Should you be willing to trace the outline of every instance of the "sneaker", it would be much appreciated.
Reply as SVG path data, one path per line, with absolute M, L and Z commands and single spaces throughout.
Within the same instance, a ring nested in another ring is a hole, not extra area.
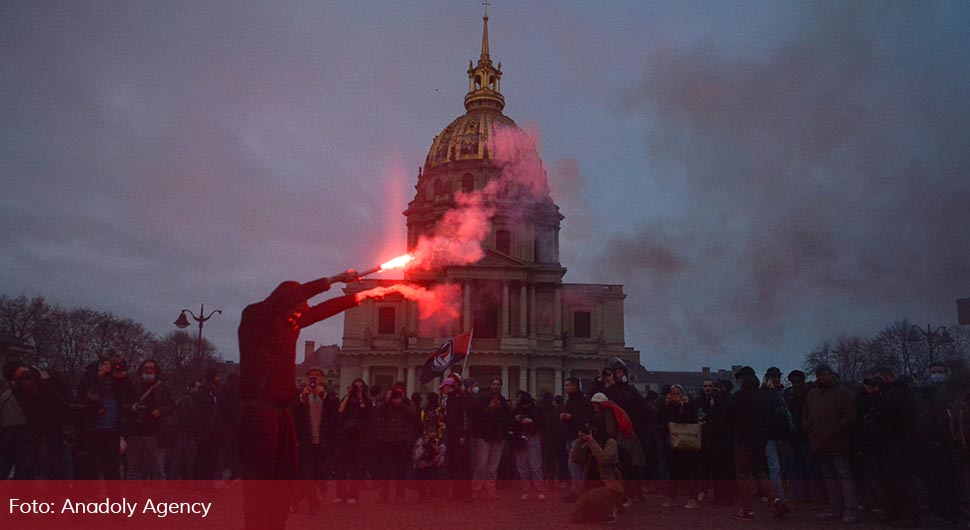
M 334 498 L 332 501 L 333 504 L 339 504 L 343 502 L 343 499 L 338 497 L 339 498 Z
M 528 501 L 529 500 L 529 496 L 528 493 L 524 493 L 520 498 L 520 500 L 524 501 Z
M 853 524 L 859 522 L 859 518 L 857 514 L 853 512 L 849 512 L 844 514 L 841 520 L 843 524 Z
M 543 493 L 539 493 L 537 497 L 538 501 L 542 501 L 546 500 L 546 495 Z
M 694 499 L 690 499 L 684 506 L 685 509 L 693 509 L 700 508 L 700 504 L 695 500 Z
M 354 498 L 349 498 L 351 499 L 347 499 L 347 504 L 350 505 L 355 505 L 357 504 L 357 500 Z
M 627 508 L 629 508 L 633 504 L 632 500 L 628 498 L 622 503 L 622 507 Z
M 676 507 L 677 505 L 676 500 L 672 498 L 668 498 L 662 503 L 662 507 Z
M 790 509 L 786 502 L 780 498 L 775 498 L 772 502 L 771 506 L 772 508 L 774 517 L 779 518 L 783 516 L 790 511 Z
M 743 508 L 738 510 L 734 516 L 735 519 L 746 521 L 754 521 L 755 519 L 753 511 L 749 510 L 744 510 Z
M 604 522 L 607 524 L 612 524 L 617 522 L 617 509 L 614 507 L 612 510 L 611 516 Z
M 836 512 L 826 508 L 816 514 L 816 518 L 822 520 L 827 520 L 836 518 L 841 516 L 840 512 Z

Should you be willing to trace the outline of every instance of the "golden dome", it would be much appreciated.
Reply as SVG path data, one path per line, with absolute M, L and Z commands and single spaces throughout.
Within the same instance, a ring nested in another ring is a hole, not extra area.
M 539 160 L 534 143 L 515 123 L 512 119 L 501 113 L 506 103 L 501 93 L 501 62 L 496 68 L 491 63 L 488 44 L 488 18 L 486 14 L 484 21 L 482 48 L 477 66 L 468 65 L 469 90 L 464 99 L 464 105 L 467 112 L 450 123 L 434 140 L 425 161 L 424 170 L 428 171 L 452 162 L 494 160 L 499 157 L 503 162 L 521 160 Z M 506 129 L 509 134 L 502 136 L 501 129 Z
M 495 159 L 500 150 L 503 161 L 539 158 L 533 142 L 513 141 L 526 135 L 512 119 L 496 111 L 480 110 L 473 110 L 459 117 L 449 124 L 434 140 L 425 162 L 425 171 L 451 162 L 466 161 L 482 161 Z M 501 136 L 503 128 L 508 130 L 509 136 L 503 139 L 501 146 L 496 146 L 496 138 Z

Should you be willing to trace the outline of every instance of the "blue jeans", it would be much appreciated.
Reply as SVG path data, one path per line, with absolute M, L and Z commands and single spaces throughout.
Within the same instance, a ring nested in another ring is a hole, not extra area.
M 850 513 L 855 511 L 857 502 L 855 498 L 854 486 L 849 459 L 847 455 L 816 455 L 823 476 L 825 480 L 829 499 L 829 509 L 834 512 L 841 512 Z
M 781 499 L 785 499 L 782 477 L 782 459 L 787 457 L 787 451 L 788 445 L 786 442 L 778 440 L 768 440 L 765 451 L 768 469 L 768 478 L 772 483 L 777 494 Z
M 578 438 L 567 441 L 567 465 L 571 479 L 571 483 L 570 492 L 577 495 L 581 492 L 583 480 L 583 470 L 581 466 L 572 461 L 571 456 L 573 450 L 578 442 Z
M 522 483 L 524 493 L 536 492 L 534 493 L 540 493 L 544 492 L 542 465 L 542 448 L 540 435 L 536 434 L 526 438 L 526 447 L 518 447 L 514 450 L 519 478 Z
M 487 441 L 481 438 L 473 438 L 474 460 L 472 490 L 476 494 L 483 491 L 495 492 L 498 471 L 505 444 L 504 438 L 494 441 Z

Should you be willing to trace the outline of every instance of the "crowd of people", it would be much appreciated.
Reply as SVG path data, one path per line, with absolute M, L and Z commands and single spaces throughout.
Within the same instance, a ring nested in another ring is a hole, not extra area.
M 862 382 L 842 381 L 829 366 L 817 366 L 812 382 L 803 371 L 769 368 L 760 378 L 750 366 L 738 370 L 732 380 L 705 380 L 699 395 L 689 395 L 677 382 L 643 395 L 629 384 L 625 365 L 611 365 L 585 387 L 579 379 L 567 378 L 559 396 L 546 391 L 539 399 L 525 392 L 506 396 L 503 380 L 480 381 L 454 373 L 444 378 L 436 392 L 408 394 L 404 382 L 383 390 L 358 379 L 342 392 L 324 387 L 322 371 L 310 369 L 304 387 L 295 389 L 288 409 L 295 426 L 300 478 L 314 482 L 294 496 L 291 507 L 316 512 L 323 502 L 357 504 L 364 481 L 376 488 L 378 502 L 403 502 L 407 498 L 482 502 L 499 497 L 499 490 L 511 483 L 523 502 L 542 502 L 554 495 L 569 503 L 572 521 L 611 522 L 646 495 L 663 495 L 663 509 L 695 509 L 707 505 L 734 507 L 736 519 L 754 520 L 754 502 L 765 502 L 777 518 L 796 508 L 815 509 L 817 518 L 856 523 L 864 511 L 895 526 L 914 527 L 925 517 L 966 524 L 970 469 L 970 375 L 963 365 L 935 362 L 923 384 L 879 366 Z M 240 393 L 238 377 L 211 372 L 179 393 L 166 385 L 156 362 L 146 359 L 130 377 L 125 362 L 110 351 L 91 364 L 73 389 L 55 374 L 14 360 L 4 365 L 0 401 L 0 477 L 20 479 L 237 479 L 240 472 Z

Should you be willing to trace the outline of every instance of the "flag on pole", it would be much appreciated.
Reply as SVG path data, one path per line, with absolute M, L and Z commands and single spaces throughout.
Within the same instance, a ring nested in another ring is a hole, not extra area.
M 457 362 L 462 362 L 469 352 L 472 333 L 473 332 L 469 331 L 456 336 L 452 340 L 448 340 L 443 343 L 434 354 L 432 354 L 423 366 L 420 377 L 420 384 L 425 384 L 442 375 L 446 369 Z

